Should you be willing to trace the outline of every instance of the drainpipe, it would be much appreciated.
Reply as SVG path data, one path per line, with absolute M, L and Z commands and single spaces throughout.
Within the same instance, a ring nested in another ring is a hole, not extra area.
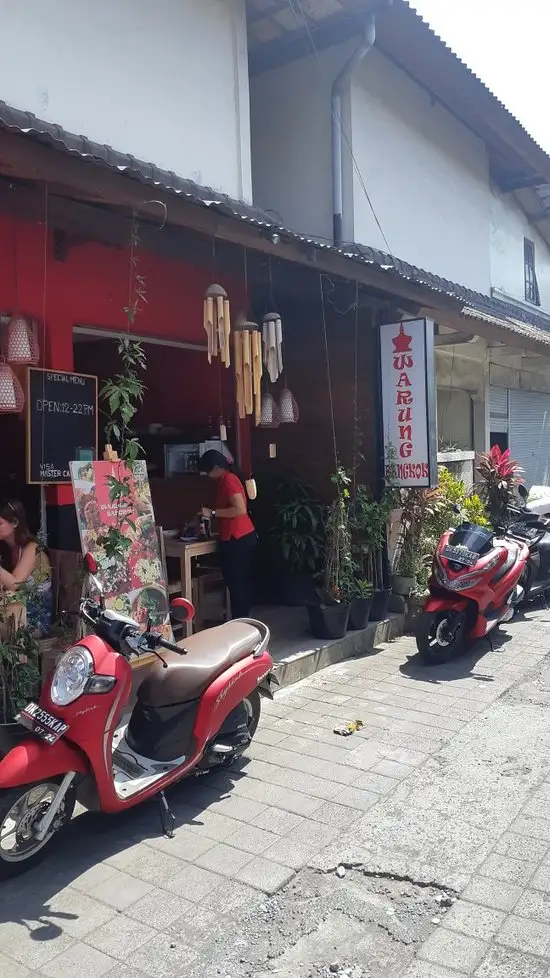
M 345 65 L 333 83 L 331 90 L 332 179 L 333 203 L 333 238 L 335 246 L 340 246 L 342 242 L 343 204 L 343 149 L 342 114 L 342 97 L 346 85 L 350 80 L 355 70 L 374 45 L 376 34 L 374 13 L 368 13 L 365 23 L 363 38 L 356 51 Z

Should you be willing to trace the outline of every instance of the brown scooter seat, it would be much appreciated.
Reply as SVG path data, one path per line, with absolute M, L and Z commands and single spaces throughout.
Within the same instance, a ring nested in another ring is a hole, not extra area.
M 142 704 L 156 708 L 181 703 L 198 698 L 212 681 L 232 665 L 248 656 L 260 645 L 262 638 L 259 630 L 247 622 L 236 620 L 201 632 L 178 643 L 188 651 L 188 655 L 180 656 L 173 651 L 159 650 L 167 668 L 157 659 L 151 667 L 138 692 L 138 698 Z

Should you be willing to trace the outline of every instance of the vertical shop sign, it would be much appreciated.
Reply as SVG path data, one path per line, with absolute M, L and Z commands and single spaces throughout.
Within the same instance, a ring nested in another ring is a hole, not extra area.
M 434 348 L 434 326 L 432 320 L 418 319 L 380 326 L 380 368 L 382 403 L 385 481 L 387 485 L 398 487 L 428 487 L 437 485 L 437 435 Z

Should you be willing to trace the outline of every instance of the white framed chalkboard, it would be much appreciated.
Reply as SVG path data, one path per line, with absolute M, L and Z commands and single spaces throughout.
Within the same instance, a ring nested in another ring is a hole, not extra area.
M 27 483 L 32 484 L 62 484 L 71 482 L 69 463 L 73 461 L 96 461 L 98 453 L 98 378 L 91 375 L 29 367 L 27 389 Z

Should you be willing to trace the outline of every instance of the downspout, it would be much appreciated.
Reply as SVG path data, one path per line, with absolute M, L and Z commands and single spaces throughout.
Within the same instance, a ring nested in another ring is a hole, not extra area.
M 345 87 L 352 77 L 358 66 L 374 45 L 376 36 L 374 13 L 369 13 L 366 18 L 363 37 L 362 41 L 356 51 L 345 65 L 333 83 L 331 90 L 331 125 L 332 147 L 332 184 L 333 206 L 333 240 L 335 245 L 341 246 L 343 238 L 343 156 L 342 99 Z

